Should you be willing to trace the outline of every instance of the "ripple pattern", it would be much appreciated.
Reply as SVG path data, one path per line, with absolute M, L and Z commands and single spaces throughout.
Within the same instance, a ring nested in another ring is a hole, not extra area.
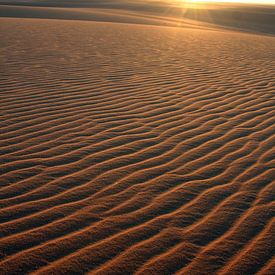
M 58 20 L 0 19 L 0 32 L 6 36 L 1 43 L 0 93 L 0 144 L 1 160 L 0 203 L 0 270 L 1 274 L 186 274 L 275 274 L 274 250 L 275 140 L 275 38 L 235 32 L 129 25 L 125 24 L 66 21 Z

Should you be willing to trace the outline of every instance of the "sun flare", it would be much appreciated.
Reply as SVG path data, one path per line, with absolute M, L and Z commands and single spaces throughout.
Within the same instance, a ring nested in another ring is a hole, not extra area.
M 193 4 L 206 3 L 232 3 L 249 4 L 271 4 L 275 5 L 275 0 L 182 0 L 180 1 L 187 4 L 189 3 Z

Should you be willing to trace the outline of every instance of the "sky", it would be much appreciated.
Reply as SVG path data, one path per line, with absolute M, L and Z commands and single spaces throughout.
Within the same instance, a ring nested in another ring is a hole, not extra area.
M 238 3 L 247 3 L 264 4 L 274 4 L 275 6 L 275 0 L 193 0 L 189 0 L 185 2 L 190 2 L 221 2 Z M 183 0 L 184 3 L 185 0 Z

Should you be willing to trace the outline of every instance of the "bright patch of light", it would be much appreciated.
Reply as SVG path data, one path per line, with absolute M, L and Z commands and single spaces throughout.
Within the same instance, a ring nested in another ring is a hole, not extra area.
M 187 3 L 203 3 L 207 2 L 212 3 L 239 3 L 256 4 L 271 4 L 275 5 L 275 0 L 182 0 L 182 2 Z

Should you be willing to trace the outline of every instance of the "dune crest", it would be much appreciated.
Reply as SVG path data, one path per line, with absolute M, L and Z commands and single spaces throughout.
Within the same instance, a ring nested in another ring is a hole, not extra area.
M 253 4 L 249 5 L 235 4 L 195 4 L 191 5 L 179 0 L 162 0 L 158 1 L 150 0 L 99 0 L 63 0 L 59 1 L 51 0 L 42 0 L 38 1 L 26 0 L 21 1 L 12 0 L 10 1 L 0 0 L 0 17 L 35 18 L 96 21 L 126 23 L 181 27 L 190 28 L 196 27 L 205 28 L 222 28 L 240 31 L 273 35 L 275 34 L 275 5 L 257 5 Z

